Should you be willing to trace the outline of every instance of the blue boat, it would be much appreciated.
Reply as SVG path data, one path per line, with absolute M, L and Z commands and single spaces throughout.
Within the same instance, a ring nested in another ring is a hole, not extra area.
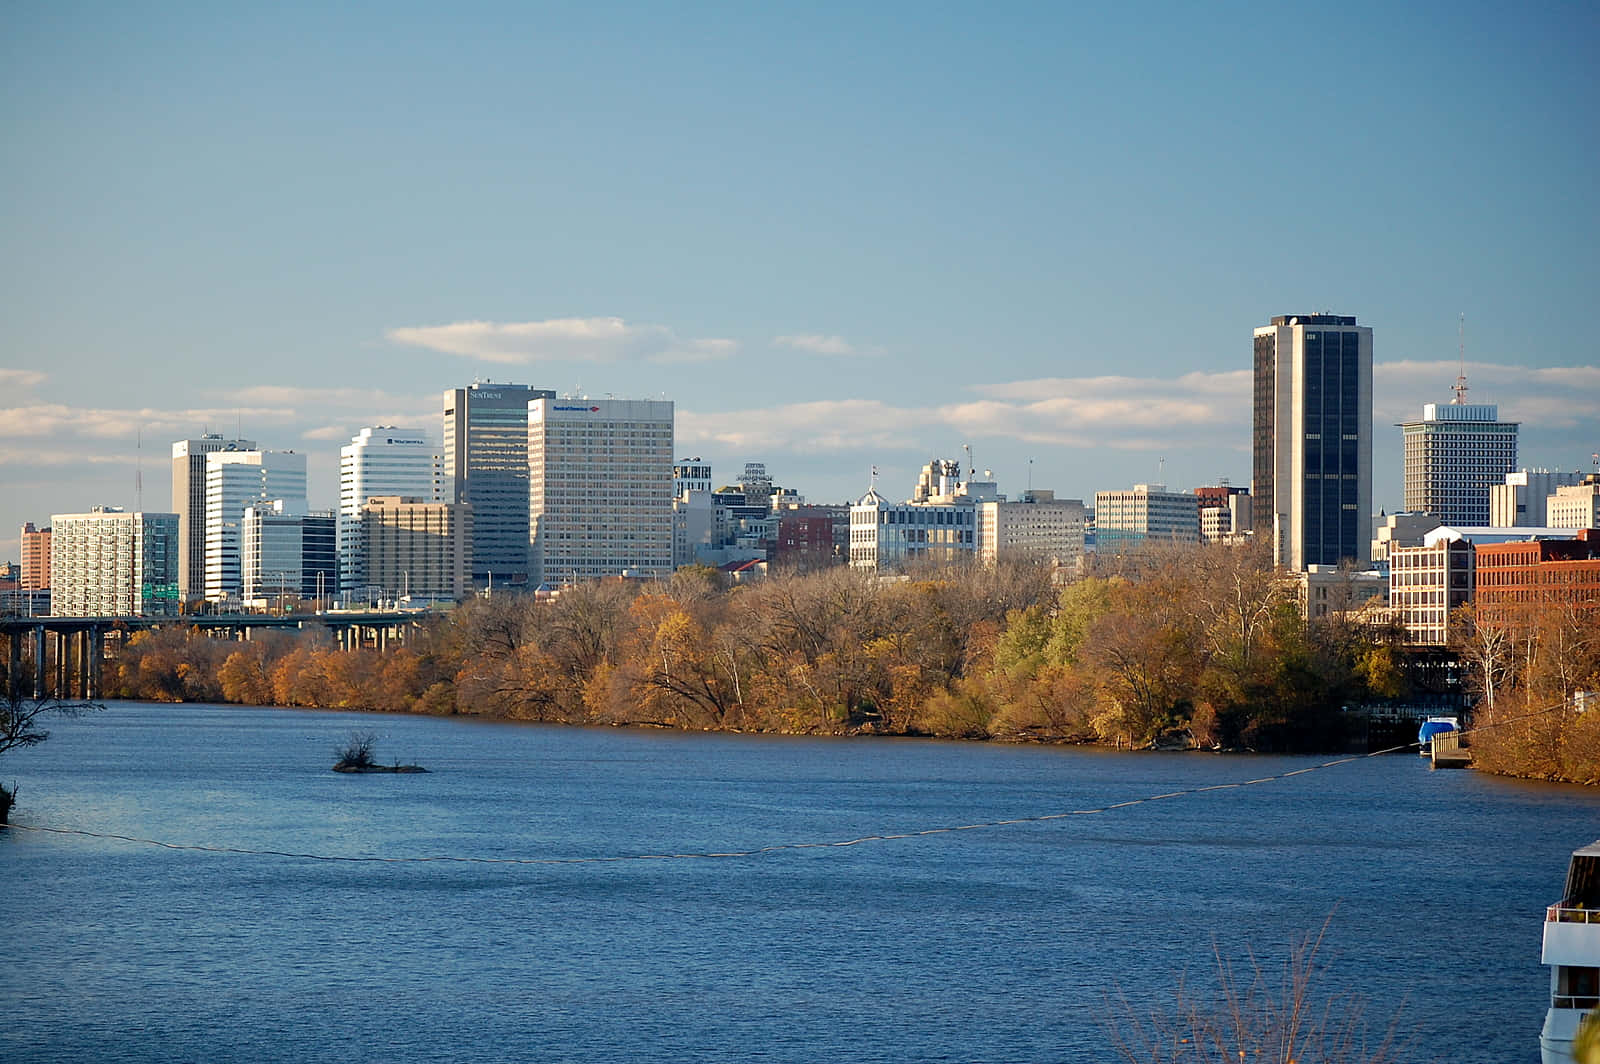
M 1425 757 L 1430 756 L 1433 738 L 1440 733 L 1459 731 L 1459 720 L 1455 717 L 1434 716 L 1426 718 L 1420 727 L 1418 735 L 1419 753 Z

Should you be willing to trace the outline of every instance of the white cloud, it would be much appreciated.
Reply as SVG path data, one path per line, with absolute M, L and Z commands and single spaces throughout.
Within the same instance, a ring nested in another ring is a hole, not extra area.
M 827 356 L 856 357 L 875 357 L 883 353 L 881 348 L 864 348 L 851 343 L 841 336 L 835 335 L 807 334 L 791 334 L 774 337 L 773 344 Z
M 1465 374 L 1469 388 L 1467 402 L 1497 404 L 1501 419 L 1522 422 L 1524 429 L 1575 429 L 1600 422 L 1600 366 L 1532 367 L 1483 362 L 1435 361 L 1405 360 L 1374 365 L 1375 422 L 1380 425 L 1418 418 L 1424 402 L 1448 403 L 1453 397 L 1451 389 L 1459 372 Z
M 601 363 L 627 361 L 685 362 L 730 357 L 736 349 L 735 341 L 714 338 L 682 339 L 668 326 L 656 324 L 631 324 L 616 316 L 502 323 L 483 321 L 463 321 L 444 325 L 394 328 L 385 334 L 393 342 L 489 362 L 519 364 L 565 361 Z
M 377 389 L 347 388 L 325 388 L 279 385 L 255 385 L 222 393 L 222 398 L 238 403 L 293 407 L 332 407 L 357 411 L 369 411 L 380 406 L 418 411 L 437 410 L 439 395 L 400 395 Z
M 66 450 L 0 448 L 0 466 L 31 467 L 54 467 L 87 465 L 133 465 L 138 461 L 135 454 L 113 454 L 83 453 Z
M 788 404 L 776 407 L 721 413 L 699 413 L 681 409 L 677 416 L 677 434 L 680 444 L 711 442 L 750 452 L 778 449 L 844 450 L 864 447 L 915 448 L 925 423 L 919 424 L 924 412 L 913 409 L 895 408 L 879 400 L 845 399 Z
M 1114 375 L 1074 378 L 1042 378 L 972 386 L 979 398 L 963 402 L 910 406 L 860 399 L 797 403 L 722 413 L 680 410 L 678 436 L 688 446 L 717 444 L 746 452 L 878 450 L 946 453 L 969 439 L 984 438 L 1084 450 L 1248 452 L 1250 444 L 1252 370 L 1244 369 L 1215 373 L 1191 372 L 1172 378 Z M 1468 378 L 1482 383 L 1483 401 L 1500 401 L 1501 416 L 1543 429 L 1574 428 L 1600 419 L 1600 368 L 1580 366 L 1538 369 L 1490 364 L 1468 364 Z M 1376 427 L 1418 414 L 1432 381 L 1454 382 L 1456 363 L 1395 362 L 1375 365 Z
M 56 436 L 84 436 L 103 439 L 133 439 L 141 432 L 155 443 L 163 437 L 194 431 L 204 426 L 226 426 L 240 422 L 282 424 L 296 418 L 293 409 L 265 407 L 192 409 L 175 411 L 150 408 L 130 409 L 75 407 L 58 403 L 34 403 L 0 409 L 0 437 L 23 438 L 44 438 Z
M 30 391 L 36 389 L 48 379 L 47 374 L 39 371 L 18 369 L 0 369 L 0 392 L 19 391 Z
M 347 427 L 339 425 L 328 425 L 307 430 L 301 433 L 301 439 L 320 441 L 346 441 L 353 435 Z

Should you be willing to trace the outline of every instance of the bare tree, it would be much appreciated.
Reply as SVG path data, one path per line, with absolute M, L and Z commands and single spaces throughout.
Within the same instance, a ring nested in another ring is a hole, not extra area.
M 1251 954 L 1248 975 L 1240 977 L 1218 949 L 1216 987 L 1212 995 L 1197 994 L 1188 984 L 1180 982 L 1173 1010 L 1154 1012 L 1147 1020 L 1123 996 L 1111 1002 L 1106 1028 L 1114 1047 L 1125 1060 L 1139 1064 L 1224 1064 L 1239 1061 L 1298 1062 L 1302 1064 L 1381 1064 L 1395 1060 L 1399 1012 L 1380 1028 L 1371 1029 L 1362 997 L 1354 992 L 1323 994 L 1317 984 L 1327 970 L 1317 959 L 1329 925 L 1325 923 L 1321 931 L 1294 944 L 1279 973 L 1270 972 Z
M 41 724 L 49 716 L 75 717 L 89 710 L 103 708 L 91 702 L 75 702 L 53 697 L 39 698 L 27 698 L 12 690 L 0 704 L 0 754 L 15 749 L 37 745 L 49 738 L 49 733 Z M 0 824 L 7 823 L 9 812 L 15 802 L 15 790 L 0 786 Z

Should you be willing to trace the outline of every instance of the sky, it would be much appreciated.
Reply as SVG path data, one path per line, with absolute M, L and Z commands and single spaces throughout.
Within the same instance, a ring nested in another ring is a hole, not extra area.
M 719 484 L 760 460 L 777 482 L 821 503 L 859 497 L 876 466 L 883 491 L 908 495 L 928 459 L 973 457 L 1012 496 L 1029 486 L 1081 498 L 1134 483 L 1249 484 L 1251 331 L 1274 315 L 1334 311 L 1375 330 L 1375 505 L 1401 508 L 1400 421 L 1450 397 L 1464 347 L 1469 396 L 1522 423 L 1522 465 L 1587 470 L 1600 444 L 1600 358 L 1584 324 L 1599 304 L 1600 77 L 1593 64 L 1600 12 L 1593 4 L 778 4 L 16 4 L 0 18 L 0 559 L 17 557 L 19 524 L 100 504 L 170 509 L 170 443 L 213 430 L 307 453 L 313 506 L 336 505 L 338 448 L 365 424 L 421 426 L 439 438 L 440 393 L 478 379 L 526 383 L 565 394 L 674 400 L 679 455 L 708 458 Z

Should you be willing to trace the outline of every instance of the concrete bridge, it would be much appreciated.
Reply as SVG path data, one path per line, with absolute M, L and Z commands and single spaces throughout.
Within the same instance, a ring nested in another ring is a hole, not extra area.
M 0 617 L 0 634 L 9 644 L 10 695 L 92 699 L 100 697 L 100 666 L 104 661 L 106 636 L 113 632 L 124 638 L 133 632 L 169 628 L 196 628 L 218 638 L 249 640 L 255 631 L 288 631 L 327 630 L 341 649 L 353 650 L 369 645 L 383 652 L 393 645 L 404 645 L 410 633 L 433 613 L 340 612 L 334 613 L 270 615 L 258 614 L 197 614 L 176 616 Z

